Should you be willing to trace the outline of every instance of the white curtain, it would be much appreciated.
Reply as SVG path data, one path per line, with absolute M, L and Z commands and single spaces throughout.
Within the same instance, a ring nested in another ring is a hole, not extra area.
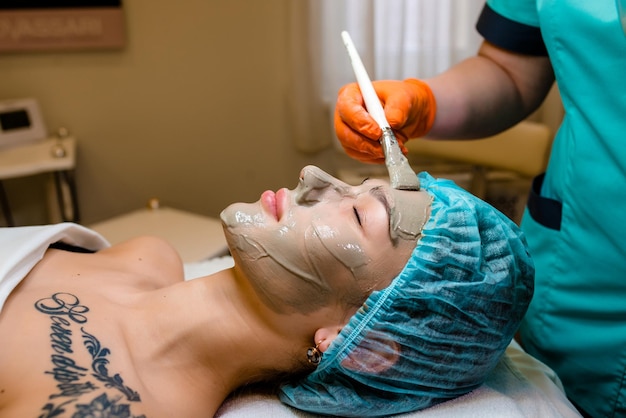
M 342 85 L 354 81 L 354 75 L 340 35 L 341 31 L 348 30 L 372 80 L 381 79 L 427 78 L 445 70 L 455 63 L 475 53 L 481 40 L 474 27 L 477 17 L 484 4 L 484 0 L 290 0 L 290 56 L 291 72 L 289 106 L 291 112 L 292 132 L 297 148 L 305 152 L 316 152 L 326 147 L 333 142 L 332 115 L 337 92 Z

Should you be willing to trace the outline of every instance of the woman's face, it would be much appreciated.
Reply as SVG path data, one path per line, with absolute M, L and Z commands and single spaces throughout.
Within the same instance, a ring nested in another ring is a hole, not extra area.
M 372 291 L 386 287 L 405 265 L 428 218 L 431 198 L 426 192 L 393 190 L 386 181 L 369 180 L 358 186 L 351 186 L 338 180 L 316 167 L 308 166 L 302 170 L 298 186 L 294 190 L 281 189 L 277 192 L 265 191 L 257 203 L 236 203 L 226 208 L 221 215 L 230 249 L 239 267 L 267 306 L 279 313 L 301 312 L 308 313 L 335 303 L 346 303 L 358 307 Z

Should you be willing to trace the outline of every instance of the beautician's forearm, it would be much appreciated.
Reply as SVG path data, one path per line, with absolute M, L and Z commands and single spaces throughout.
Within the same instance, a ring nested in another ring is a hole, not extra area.
M 535 57 L 513 54 L 484 42 L 477 56 L 467 59 L 449 70 L 433 78 L 425 80 L 433 90 L 437 103 L 437 112 L 434 125 L 427 136 L 434 138 L 474 138 L 492 135 L 505 129 L 522 120 L 539 106 L 549 91 L 554 79 L 551 65 L 548 57 Z

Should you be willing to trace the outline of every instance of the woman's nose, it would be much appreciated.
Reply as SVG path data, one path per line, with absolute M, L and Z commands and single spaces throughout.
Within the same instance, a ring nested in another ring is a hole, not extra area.
M 339 197 L 349 194 L 350 190 L 350 186 L 337 179 L 319 168 L 315 166 L 307 166 L 300 172 L 300 181 L 296 191 L 296 199 L 297 203 L 313 203 L 319 201 L 323 197 L 328 197 L 329 192 L 335 194 Z

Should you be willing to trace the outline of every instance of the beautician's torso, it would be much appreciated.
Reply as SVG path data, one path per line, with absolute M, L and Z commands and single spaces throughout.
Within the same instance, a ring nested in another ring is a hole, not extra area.
M 130 408 L 130 417 L 205 416 L 217 402 L 208 392 L 199 397 L 184 384 L 181 370 L 161 364 L 145 364 L 137 354 L 154 345 L 145 328 L 139 329 L 142 314 L 132 307 L 138 295 L 184 280 L 182 266 L 178 255 L 165 242 L 152 238 L 140 238 L 95 254 L 81 254 L 58 250 L 48 250 L 44 258 L 27 276 L 9 298 L 0 316 L 0 417 L 70 416 L 78 410 L 103 409 L 110 403 L 121 409 Z M 63 408 L 65 413 L 53 415 Z

